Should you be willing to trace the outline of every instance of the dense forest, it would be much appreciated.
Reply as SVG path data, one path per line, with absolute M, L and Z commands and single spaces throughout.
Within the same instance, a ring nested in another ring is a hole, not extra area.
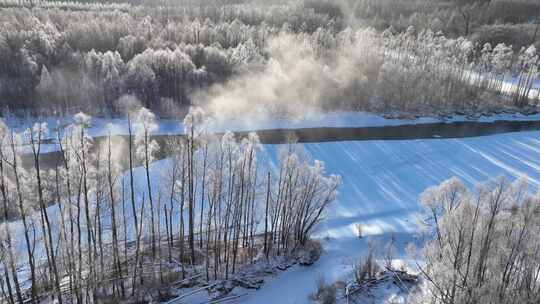
M 309 238 L 325 214 L 325 210 L 335 199 L 340 181 L 340 176 L 326 174 L 323 162 L 313 161 L 296 146 L 284 146 L 274 169 L 271 162 L 257 156 L 262 148 L 256 133 L 238 140 L 230 131 L 219 137 L 206 132 L 207 118 L 202 109 L 191 109 L 184 119 L 185 137 L 171 137 L 162 148 L 153 136 L 156 126 L 156 116 L 144 107 L 131 114 L 128 137 L 108 136 L 99 142 L 92 139 L 87 132 L 92 117 L 82 113 L 75 115 L 73 124 L 55 132 L 49 131 L 46 123 L 38 123 L 21 133 L 13 132 L 0 119 L 0 190 L 2 230 L 0 241 L 0 301 L 10 303 L 41 303 L 53 299 L 60 303 L 101 303 L 108 298 L 132 302 L 165 300 L 172 295 L 170 287 L 204 287 L 217 295 L 225 296 L 239 284 L 252 284 L 240 271 L 256 261 L 271 268 L 283 257 L 285 261 L 298 258 L 306 263 L 313 263 L 320 253 L 320 247 Z M 41 152 L 43 140 L 51 137 L 58 139 L 56 146 L 63 156 L 52 163 L 44 161 Z M 158 175 L 150 169 L 159 148 L 168 151 L 170 156 L 163 171 Z M 31 152 L 25 151 L 22 142 L 29 142 Z M 24 157 L 31 159 L 29 165 L 24 165 Z
M 422 250 L 412 251 L 422 255 L 426 263 L 421 268 L 421 272 L 426 278 L 426 292 L 422 295 L 418 295 L 417 303 L 431 302 L 436 303 L 531 303 L 537 301 L 540 296 L 538 281 L 540 266 L 538 257 L 540 245 L 538 236 L 540 224 L 538 218 L 540 195 L 530 193 L 531 184 L 526 177 L 513 182 L 500 178 L 478 185 L 477 189 L 469 190 L 459 178 L 453 178 L 428 189 L 421 195 L 420 201 L 425 210 L 426 220 L 432 238 Z
M 397 111 L 418 114 L 495 111 L 535 107 L 539 98 L 532 86 L 538 75 L 539 17 L 540 4 L 533 1 L 453 1 L 393 0 L 329 1 L 325 0 L 285 1 L 148 1 L 78 2 L 1 0 L 0 6 L 0 104 L 5 110 L 53 114 L 75 113 L 81 111 L 96 114 L 119 113 L 123 95 L 135 96 L 143 106 L 163 115 L 185 113 L 189 105 L 207 106 L 215 112 L 234 107 L 230 103 L 268 108 L 278 112 L 286 112 L 299 105 L 328 109 L 352 109 L 382 112 Z M 267 89 L 257 92 L 251 89 L 257 84 L 264 84 Z M 508 89 L 507 82 L 515 85 Z

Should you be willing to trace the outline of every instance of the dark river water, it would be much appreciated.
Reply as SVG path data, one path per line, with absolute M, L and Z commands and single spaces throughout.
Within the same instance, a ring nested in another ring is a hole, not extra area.
M 272 129 L 256 131 L 262 144 L 282 144 L 291 142 L 308 143 L 343 141 L 384 140 L 403 140 L 424 139 L 459 138 L 483 136 L 504 133 L 525 131 L 540 130 L 540 121 L 498 121 L 494 122 L 468 122 L 434 123 L 403 125 L 397 126 L 337 128 L 329 127 L 289 129 Z M 61 161 L 61 154 L 57 152 L 42 153 L 41 160 L 44 167 L 53 167 Z M 169 140 L 176 137 L 181 139 L 182 135 L 157 135 L 153 137 L 162 147 L 166 147 Z M 161 159 L 168 156 L 167 148 L 159 150 L 155 159 Z M 246 137 L 250 131 L 235 132 L 236 139 Z M 23 165 L 31 165 L 31 157 L 28 155 L 23 158 Z M 106 137 L 94 137 L 96 143 L 106 140 Z M 122 139 L 127 140 L 127 136 L 115 136 Z M 223 133 L 215 133 L 217 137 Z

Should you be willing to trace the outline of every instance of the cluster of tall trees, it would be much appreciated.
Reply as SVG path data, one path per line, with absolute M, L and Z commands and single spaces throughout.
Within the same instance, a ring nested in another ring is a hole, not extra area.
M 537 33 L 537 21 L 540 4 L 535 0 L 438 0 L 434 1 L 422 0 L 361 0 L 352 5 L 354 14 L 363 25 L 374 27 L 382 31 L 390 27 L 400 32 L 404 32 L 410 26 L 420 29 L 429 29 L 435 32 L 441 31 L 450 37 L 455 38 L 462 36 L 470 38 L 482 44 L 488 42 L 492 44 L 502 43 L 511 44 L 518 50 L 522 47 L 534 44 L 538 47 L 540 42 Z
M 162 99 L 172 99 L 178 105 L 189 105 L 189 91 L 228 79 L 236 65 L 242 64 L 242 58 L 237 56 L 240 50 L 251 48 L 260 54 L 255 43 L 265 39 L 266 31 L 264 26 L 260 29 L 245 25 L 238 20 L 214 24 L 207 17 L 204 22 L 182 17 L 162 19 L 158 16 L 145 15 L 144 17 L 122 11 L 74 11 L 12 8 L 1 10 L 6 20 L 0 34 L 0 47 L 2 54 L 0 61 L 0 94 L 3 106 L 14 108 L 51 107 L 58 111 L 72 112 L 78 109 L 95 112 L 95 109 L 110 110 L 114 101 L 123 93 L 135 94 L 148 106 L 158 110 Z
M 2 105 L 14 108 L 45 108 L 74 113 L 78 110 L 91 111 L 95 113 L 96 109 L 111 110 L 114 101 L 120 93 L 136 94 L 148 106 L 159 111 L 161 102 L 173 100 L 176 105 L 185 106 L 190 104 L 189 92 L 227 79 L 245 58 L 239 56 L 245 49 L 262 57 L 262 49 L 271 32 L 275 32 L 282 27 L 296 31 L 314 31 L 331 23 L 329 16 L 291 4 L 270 6 L 270 10 L 254 5 L 189 5 L 181 6 L 164 2 L 154 6 L 144 6 L 91 4 L 71 2 L 36 2 L 34 7 L 26 7 L 27 2 L 21 3 L 8 0 L 0 3 L 3 27 L 0 33 L 0 94 Z M 163 58 L 164 52 L 172 53 L 173 58 Z
M 538 94 L 532 94 L 534 81 L 538 79 L 539 65 L 539 58 L 535 47 L 522 48 L 519 52 L 514 52 L 511 47 L 501 43 L 493 47 L 487 42 L 480 51 L 471 41 L 463 38 L 450 39 L 430 31 L 424 31 L 413 35 L 411 27 L 408 32 L 396 35 L 386 32 L 391 38 L 386 40 L 389 46 L 386 52 L 387 58 L 381 68 L 380 79 L 380 96 L 385 107 L 398 102 L 397 108 L 405 110 L 439 108 L 443 109 L 478 110 L 494 104 L 490 100 L 506 105 L 512 105 L 519 107 L 534 105 L 538 102 Z M 512 87 L 507 82 L 514 83 Z
M 432 238 L 421 252 L 425 264 L 419 267 L 425 278 L 425 292 L 417 299 L 419 303 L 534 303 L 540 299 L 540 285 L 539 281 L 540 269 L 540 222 L 538 218 L 540 195 L 532 195 L 525 179 L 511 183 L 503 179 L 494 180 L 477 188 L 474 192 L 469 191 L 460 180 L 454 178 L 426 190 L 421 196 L 421 202 L 425 210 L 426 222 L 429 226 Z
M 287 74 L 288 64 L 269 49 L 269 44 L 285 35 L 295 35 L 299 43 L 292 48 L 310 47 L 316 56 L 316 63 L 325 68 L 320 74 L 320 83 L 332 83 L 341 91 L 329 90 L 332 94 L 321 93 L 319 104 L 331 108 L 345 106 L 357 108 L 392 109 L 435 112 L 440 109 L 463 110 L 479 103 L 491 102 L 499 87 L 491 85 L 471 85 L 470 80 L 485 64 L 486 52 L 504 49 L 508 65 L 492 64 L 486 78 L 496 75 L 501 79 L 520 76 L 518 97 L 501 98 L 515 105 L 523 106 L 537 103 L 529 95 L 538 67 L 535 48 L 529 47 L 535 40 L 512 45 L 513 40 L 502 37 L 497 39 L 477 38 L 471 33 L 459 33 L 467 38 L 459 38 L 445 27 L 422 25 L 409 21 L 398 27 L 393 25 L 376 35 L 365 35 L 366 29 L 354 30 L 347 26 L 348 15 L 342 6 L 324 0 L 280 1 L 271 4 L 253 3 L 171 3 L 164 1 L 153 5 L 109 4 L 67 2 L 36 2 L 29 8 L 27 2 L 1 1 L 0 54 L 0 90 L 1 106 L 13 109 L 40 110 L 73 113 L 81 111 L 98 114 L 117 111 L 116 101 L 124 94 L 136 95 L 146 107 L 160 113 L 170 113 L 172 109 L 185 107 L 197 102 L 195 93 L 211 91 L 212 85 L 224 83 L 278 62 Z M 425 6 L 424 1 L 406 1 L 400 4 L 390 1 L 375 2 L 366 0 L 355 4 L 364 23 L 371 18 L 380 19 L 391 7 L 396 12 Z M 468 15 L 474 9 L 452 4 L 454 8 Z M 347 63 L 359 76 L 347 71 L 338 76 Z M 473 2 L 473 6 L 496 5 L 491 3 Z M 442 1 L 432 5 L 437 7 L 447 2 Z M 490 31 L 485 28 L 474 33 Z
M 192 108 L 184 121 L 185 135 L 169 139 L 165 147 L 159 145 L 153 136 L 157 126 L 154 114 L 145 107 L 128 116 L 128 131 L 126 136 L 107 136 L 96 141 L 87 134 L 92 118 L 82 113 L 75 115 L 73 124 L 53 134 L 40 122 L 20 135 L 0 123 L 0 197 L 3 222 L 0 243 L 0 290 L 7 303 L 21 303 L 28 300 L 34 304 L 51 297 L 60 302 L 94 303 L 103 297 L 114 297 L 118 299 L 144 299 L 147 290 L 157 286 L 166 286 L 179 278 L 187 278 L 198 273 L 208 281 L 230 279 L 246 264 L 294 252 L 305 245 L 328 205 L 335 199 L 340 179 L 336 176 L 326 176 L 322 162 L 312 162 L 292 145 L 284 148 L 275 164 L 259 152 L 263 149 L 255 132 L 239 141 L 229 132 L 219 137 L 206 132 L 206 119 L 203 110 Z M 52 161 L 43 161 L 41 152 L 43 140 L 53 138 L 62 157 Z M 159 150 L 170 153 L 170 158 L 154 165 Z M 22 156 L 31 161 L 22 162 Z
M 295 59 L 283 60 L 279 67 L 294 80 L 288 87 L 280 86 L 277 91 L 296 91 L 305 93 L 306 101 L 299 101 L 307 105 L 311 101 L 327 109 L 345 108 L 379 112 L 397 111 L 418 114 L 454 113 L 458 111 L 469 113 L 500 110 L 507 107 L 524 108 L 537 105 L 540 95 L 535 86 L 539 73 L 539 58 L 536 48 L 532 45 L 515 52 L 512 47 L 502 43 L 493 46 L 487 43 L 481 47 L 469 40 L 461 37 L 454 39 L 429 30 L 420 32 L 411 27 L 405 33 L 395 33 L 390 30 L 379 33 L 371 29 L 350 30 L 346 29 L 335 34 L 321 28 L 312 34 L 296 35 L 291 40 L 298 44 L 299 56 L 292 52 L 276 52 L 279 58 L 287 56 Z M 303 64 L 294 65 L 297 60 Z M 268 86 L 275 84 L 270 80 Z

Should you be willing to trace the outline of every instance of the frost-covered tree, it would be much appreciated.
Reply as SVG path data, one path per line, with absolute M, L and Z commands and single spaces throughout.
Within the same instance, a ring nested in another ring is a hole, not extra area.
M 3 121 L 4 120 L 0 120 L 0 193 L 2 202 L 1 207 L 3 211 L 1 215 L 4 222 L 2 225 L 3 227 L 3 236 L 0 240 L 5 258 L 1 259 L 8 291 L 10 300 L 14 303 L 14 297 L 12 288 L 15 290 L 17 301 L 21 302 L 23 301 L 19 279 L 19 274 L 17 269 L 18 259 L 16 258 L 17 254 L 17 241 L 13 239 L 12 233 L 9 223 L 11 216 L 12 205 L 14 205 L 14 196 L 10 194 L 10 191 L 13 187 L 10 180 L 7 175 L 7 165 L 10 159 L 9 142 L 9 130 Z M 11 285 L 10 280 L 12 280 L 14 285 L 13 288 Z
M 154 161 L 155 154 L 159 149 L 158 142 L 151 138 L 151 137 L 158 127 L 156 120 L 155 115 L 147 109 L 143 107 L 144 108 L 139 109 L 135 117 L 135 122 L 134 126 L 135 132 L 135 138 L 134 142 L 137 150 L 135 151 L 137 159 L 141 161 L 145 169 L 146 175 L 147 194 L 150 208 L 152 253 L 154 258 L 156 254 L 155 225 L 155 213 L 150 172 L 150 163 Z
M 49 270 L 51 275 L 54 279 L 54 283 L 56 295 L 61 304 L 62 298 L 60 286 L 60 276 L 57 261 L 57 257 L 54 249 L 56 245 L 54 241 L 53 229 L 51 225 L 51 221 L 47 207 L 49 201 L 47 195 L 45 185 L 47 183 L 45 173 L 41 168 L 41 163 L 40 158 L 41 154 L 42 142 L 49 132 L 47 123 L 35 123 L 33 127 L 29 128 L 25 131 L 25 137 L 31 148 L 33 164 L 32 172 L 28 181 L 32 190 L 38 196 L 31 198 L 36 201 L 40 212 L 40 219 L 41 235 L 43 239 Z
M 518 106 L 522 107 L 528 102 L 533 83 L 538 77 L 539 73 L 539 65 L 540 63 L 536 48 L 533 44 L 527 48 L 522 48 L 518 56 L 518 60 L 516 64 L 516 68 L 519 76 L 518 79 L 518 83 L 514 95 L 514 103 Z
M 194 242 L 195 224 L 195 193 L 194 193 L 196 185 L 195 168 L 196 164 L 195 153 L 197 142 L 205 130 L 205 112 L 200 108 L 190 108 L 189 112 L 184 119 L 183 123 L 184 125 L 184 131 L 187 136 L 187 147 L 186 145 L 187 153 L 187 171 L 188 193 L 188 213 L 189 235 L 189 243 L 191 258 L 191 262 L 195 264 L 195 246 Z
M 338 176 L 326 176 L 322 162 L 312 162 L 292 146 L 283 153 L 276 168 L 258 155 L 263 148 L 255 132 L 237 140 L 231 131 L 219 136 L 207 134 L 209 118 L 200 108 L 192 108 L 184 121 L 185 134 L 170 140 L 163 148 L 171 153 L 171 173 L 165 183 L 158 182 L 160 175 L 153 172 L 151 163 L 157 159 L 159 146 L 154 136 L 158 126 L 155 114 L 142 107 L 128 120 L 129 146 L 132 161 L 128 164 L 122 158 L 123 138 L 111 135 L 94 140 L 90 135 L 91 117 L 83 113 L 75 114 L 72 124 L 56 129 L 57 146 L 62 156 L 52 168 L 41 168 L 42 142 L 49 137 L 46 124 L 37 124 L 21 137 L 0 123 L 0 209 L 4 218 L 21 217 L 22 226 L 15 229 L 9 224 L 2 226 L 1 255 L 2 271 L 7 280 L 1 285 L 11 284 L 11 296 L 15 300 L 20 292 L 23 302 L 29 293 L 33 302 L 52 299 L 79 302 L 94 301 L 102 296 L 129 299 L 141 299 L 149 286 L 165 286 L 173 282 L 168 277 L 176 272 L 185 278 L 204 267 L 207 280 L 228 279 L 243 269 L 246 265 L 264 257 L 270 259 L 277 255 L 295 254 L 308 243 L 315 226 L 321 221 L 328 206 L 335 198 L 339 181 Z M 27 260 L 30 267 L 30 286 L 20 282 L 19 260 Z M 137 164 L 141 164 L 147 185 L 145 191 L 136 191 L 135 182 Z M 33 162 L 26 171 L 22 168 L 20 157 L 23 148 L 30 148 Z M 15 243 L 24 236 L 25 255 L 18 257 Z M 131 180 L 131 187 L 124 183 L 123 168 Z M 125 211 L 130 197 L 132 212 Z M 61 290 L 57 286 L 56 276 L 61 279 Z M 70 293 L 63 293 L 64 288 L 69 288 Z M 265 217 L 265 227 L 260 222 Z
M 425 264 L 418 265 L 425 278 L 425 291 L 418 301 L 436 303 L 528 303 L 536 301 L 539 296 L 539 284 L 537 279 L 540 268 L 540 261 L 538 253 L 540 246 L 539 239 L 540 225 L 537 214 L 540 197 L 530 192 L 526 178 L 510 183 L 502 178 L 480 185 L 474 193 L 467 190 L 460 180 L 454 178 L 427 190 L 422 194 L 420 200 L 426 211 L 426 222 L 433 237 L 421 251 Z
M 95 299 L 96 295 L 96 291 L 94 283 L 97 275 L 95 265 L 96 250 L 94 232 L 95 228 L 92 211 L 94 211 L 91 198 L 92 184 L 92 177 L 95 173 L 91 151 L 93 144 L 93 140 L 89 135 L 87 130 L 90 126 L 91 120 L 90 116 L 81 112 L 75 115 L 72 133 L 74 137 L 71 143 L 73 145 L 72 150 L 74 154 L 74 160 L 80 177 L 79 196 L 77 199 L 78 208 L 78 232 L 80 233 L 78 237 L 79 255 L 79 268 L 82 272 L 83 267 L 82 262 L 82 256 L 86 250 L 88 262 L 88 274 L 85 279 L 90 282 L 90 286 L 85 288 L 86 296 L 90 293 L 91 298 Z M 81 230 L 81 221 L 86 229 L 86 236 Z M 85 248 L 81 247 L 84 239 L 87 247 Z M 84 209 L 84 219 L 82 219 L 81 213 Z

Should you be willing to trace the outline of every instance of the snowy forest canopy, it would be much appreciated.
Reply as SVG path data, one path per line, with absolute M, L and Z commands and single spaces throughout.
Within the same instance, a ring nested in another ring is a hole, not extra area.
M 338 1 L 316 0 L 280 1 L 115 1 L 105 4 L 98 1 L 76 2 L 1 0 L 0 9 L 0 106 L 14 110 L 29 110 L 40 113 L 74 113 L 81 111 L 97 114 L 116 113 L 122 106 L 118 101 L 123 95 L 133 95 L 145 106 L 159 113 L 173 115 L 193 104 L 209 105 L 215 110 L 261 106 L 286 111 L 300 104 L 331 109 L 343 108 L 376 111 L 398 110 L 419 113 L 496 110 L 509 106 L 522 108 L 536 105 L 539 93 L 532 88 L 538 74 L 538 12 L 540 5 L 532 1 L 462 1 L 386 0 Z M 517 84 L 511 91 L 503 86 L 511 79 Z M 254 87 L 266 87 L 258 92 Z

